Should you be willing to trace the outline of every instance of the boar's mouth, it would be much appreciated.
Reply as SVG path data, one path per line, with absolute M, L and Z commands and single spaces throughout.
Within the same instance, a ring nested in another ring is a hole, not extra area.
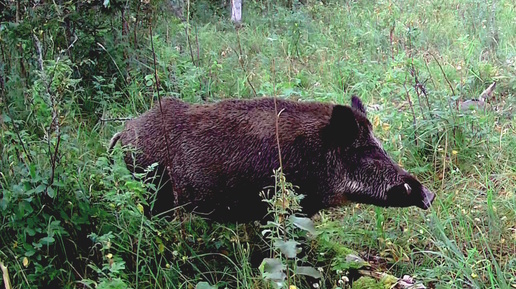
M 401 207 L 416 206 L 424 210 L 429 209 L 435 197 L 435 194 L 415 180 L 410 180 L 402 184 L 394 186 L 387 190 L 386 194 L 387 198 L 386 206 L 391 207 Z

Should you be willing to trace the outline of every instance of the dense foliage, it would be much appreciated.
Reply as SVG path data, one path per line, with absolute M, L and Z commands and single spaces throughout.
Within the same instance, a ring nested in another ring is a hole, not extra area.
M 229 1 L 50 1 L 0 0 L 0 262 L 4 283 L 9 276 L 12 288 L 222 288 L 309 287 L 334 288 L 384 288 L 399 283 L 395 277 L 410 276 L 430 288 L 508 288 L 516 286 L 516 44 L 516 5 L 511 1 L 331 1 L 245 1 L 242 27 L 236 29 L 229 20 Z M 283 200 L 265 195 L 275 222 L 264 224 L 215 224 L 178 212 L 174 218 L 146 217 L 142 213 L 153 190 L 129 173 L 123 164 L 121 148 L 108 155 L 106 147 L 112 134 L 120 129 L 124 119 L 145 111 L 162 96 L 175 96 L 194 103 L 232 97 L 248 98 L 264 95 L 346 103 L 352 93 L 365 99 L 376 132 L 393 158 L 416 175 L 439 195 L 430 213 L 415 209 L 385 209 L 355 205 L 321 213 L 315 221 L 317 234 L 311 223 L 297 215 L 295 189 L 280 174 L 276 175 Z M 495 80 L 497 84 L 495 93 L 487 95 L 486 107 L 460 110 L 462 101 L 476 97 Z M 285 211 L 285 201 L 293 207 Z

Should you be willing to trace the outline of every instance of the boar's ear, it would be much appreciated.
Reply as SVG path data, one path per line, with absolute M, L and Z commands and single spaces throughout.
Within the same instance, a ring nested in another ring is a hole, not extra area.
M 333 109 L 331 118 L 329 123 L 325 130 L 325 136 L 328 141 L 335 143 L 338 145 L 349 145 L 357 138 L 358 134 L 358 124 L 355 118 L 354 112 L 350 107 L 346 106 L 339 105 L 335 105 Z
M 366 110 L 360 99 L 355 95 L 353 95 L 351 101 L 353 109 L 354 108 L 360 111 L 365 114 L 366 114 Z

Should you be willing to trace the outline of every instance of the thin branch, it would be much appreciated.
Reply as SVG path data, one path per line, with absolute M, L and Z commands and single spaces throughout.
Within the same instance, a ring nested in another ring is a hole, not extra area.
M 193 64 L 196 65 L 196 63 L 194 57 L 193 50 L 191 45 L 190 36 L 190 28 L 189 30 L 190 24 L 189 20 L 190 10 L 190 0 L 188 0 L 187 3 L 187 16 L 186 20 L 185 31 L 187 43 L 190 53 L 191 59 Z
M 27 149 L 23 141 L 19 132 L 19 129 L 10 111 L 9 106 L 6 102 L 5 110 L 7 114 L 7 115 L 11 120 L 12 125 L 15 133 L 30 164 L 32 162 L 32 158 Z M 1 91 L 0 104 L 3 98 L 7 100 L 5 93 L 6 92 L 5 88 L 5 84 L 2 75 L 0 75 L 1 82 L 0 85 L 0 93 Z M 27 167 L 29 165 L 28 164 L 20 158 Z M 3 53 L 3 44 L 2 46 L 2 55 Z M 2 73 L 3 75 L 3 70 Z
M 415 90 L 418 100 L 419 107 L 421 111 L 422 116 L 426 121 L 426 118 L 421 101 L 420 89 L 423 89 L 424 91 L 424 88 L 419 82 L 416 69 L 414 67 L 413 63 L 411 63 L 410 74 L 413 76 L 414 80 L 414 84 L 413 86 Z
M 120 121 L 125 121 L 133 119 L 129 117 L 124 117 L 126 118 L 101 118 L 100 121 L 103 122 Z
M 160 89 L 159 79 L 157 71 L 157 64 L 156 55 L 153 43 L 152 18 L 150 18 L 149 29 L 151 45 L 153 60 L 154 70 L 155 84 L 158 100 L 161 117 L 161 126 L 162 134 L 164 138 L 166 147 L 167 160 L 166 165 L 166 169 L 171 183 L 173 188 L 174 200 L 174 205 L 177 206 L 179 205 L 179 202 L 177 190 L 175 189 L 174 182 L 172 176 L 172 171 L 170 166 L 172 160 L 170 152 L 170 147 L 169 143 L 168 135 L 165 128 L 165 123 L 162 104 L 161 102 Z
M 396 23 L 394 20 L 393 23 L 391 27 L 389 35 L 390 41 L 391 57 L 393 61 L 394 59 L 394 35 Z
M 97 42 L 96 44 L 103 50 L 106 52 L 111 59 L 113 63 L 117 69 L 121 77 L 128 86 L 129 84 L 126 78 L 120 69 L 115 60 L 109 52 L 101 43 Z
M 254 87 L 250 81 L 249 76 L 244 64 L 243 53 L 241 45 L 239 33 L 239 29 L 237 28 L 236 27 L 237 37 L 237 41 L 239 52 L 236 52 L 235 49 L 232 48 L 236 53 L 238 57 L 239 63 L 241 67 L 244 72 L 246 79 L 247 82 L 251 88 L 255 97 L 257 97 L 257 95 L 256 91 Z
M 429 52 L 429 53 L 434 59 L 438 65 L 446 81 L 447 82 L 452 93 L 452 95 L 455 95 L 455 92 L 446 74 L 443 69 L 443 68 L 438 60 L 434 54 Z
M 416 146 L 418 146 L 418 139 L 417 128 L 416 117 L 412 102 L 410 96 L 410 95 L 405 83 L 403 85 L 404 89 L 405 88 L 407 100 L 408 100 L 410 108 L 412 113 L 414 130 L 414 134 L 415 142 Z
M 200 67 L 200 47 L 198 37 L 198 33 L 197 26 L 195 26 L 195 37 L 197 53 L 197 66 Z
M 142 1 L 138 1 L 138 5 L 137 5 L 135 18 L 133 32 L 133 38 L 134 49 L 137 49 L 138 47 L 137 32 L 139 20 L 139 14 Z M 167 44 L 168 42 L 168 33 L 167 35 Z M 168 26 L 170 25 L 167 25 L 167 32 L 168 30 Z
M 41 78 L 46 86 L 46 92 L 50 102 L 52 113 L 51 129 L 53 129 L 56 136 L 57 140 L 52 153 L 52 147 L 50 135 L 51 134 L 50 130 L 47 131 L 48 137 L 48 144 L 50 156 L 51 164 L 51 173 L 50 178 L 45 190 L 48 195 L 48 188 L 53 184 L 55 176 L 55 171 L 57 162 L 60 143 L 61 138 L 59 120 L 59 114 L 57 104 L 56 95 L 51 93 L 51 85 L 53 81 L 55 74 L 55 72 L 51 79 L 49 82 L 44 68 L 42 54 L 42 47 L 40 42 L 37 36 L 34 33 L 33 36 L 36 45 L 38 56 L 38 62 L 40 66 L 41 74 Z M 59 60 L 58 58 L 55 65 L 56 67 Z M 54 66 L 54 71 L 56 70 Z
M 73 40 L 67 48 L 66 51 L 67 53 L 72 47 L 73 49 L 74 44 L 78 41 L 78 37 L 75 33 L 73 34 L 74 38 Z M 62 51 L 61 53 L 63 53 Z
M 30 164 L 33 161 L 31 156 L 28 152 L 24 143 L 19 132 L 19 129 L 11 114 L 8 106 L 6 106 L 5 112 L 6 110 L 7 114 L 11 120 L 12 126 L 13 124 L 14 131 L 20 143 L 25 154 L 26 155 L 29 162 Z M 24 163 L 28 166 L 25 162 Z
M 47 189 L 53 184 L 55 176 L 55 170 L 58 157 L 58 153 L 60 144 L 61 136 L 59 133 L 57 136 L 57 140 L 56 145 L 55 145 L 53 154 L 51 156 L 51 174 L 49 184 L 47 185 Z M 50 142 L 49 140 L 49 144 L 50 146 Z
M 448 134 L 449 133 L 445 132 L 445 142 L 443 158 L 443 166 L 442 177 L 441 190 L 444 190 L 445 181 L 446 171 L 446 162 L 448 147 Z
M 7 265 L 6 267 L 2 261 L 0 261 L 0 269 L 2 272 L 4 283 L 4 285 L 6 289 L 10 289 L 12 288 L 11 286 L 10 277 L 9 275 Z
M 287 200 L 288 199 L 287 192 L 285 186 L 286 181 L 283 172 L 283 167 L 281 150 L 279 132 L 279 119 L 281 114 L 283 110 L 278 111 L 277 98 L 276 92 L 275 77 L 275 64 L 274 59 L 272 59 L 271 68 L 273 88 L 273 93 L 275 116 L 275 132 L 278 152 L 279 166 L 279 178 L 281 193 L 282 216 L 286 210 Z M 284 215 L 280 221 L 283 228 L 283 241 L 287 241 L 286 219 Z M 290 284 L 290 270 L 286 270 L 287 274 L 287 279 Z
M 279 163 L 280 167 L 280 173 L 282 173 L 282 169 L 283 167 L 282 162 L 282 158 L 280 145 L 279 132 L 279 119 L 280 115 L 283 110 L 278 112 L 277 101 L 276 91 L 275 84 L 275 74 L 274 63 L 274 59 L 272 59 L 272 65 L 271 69 L 272 71 L 273 91 L 274 106 L 276 119 L 275 120 L 275 129 L 278 152 Z M 284 191 L 284 188 L 282 188 L 282 191 Z
M 428 64 L 426 57 L 422 57 L 424 58 L 425 65 L 427 70 L 430 77 L 431 82 L 432 80 L 432 84 L 433 86 L 435 90 L 437 86 L 436 85 L 431 72 L 429 67 Z

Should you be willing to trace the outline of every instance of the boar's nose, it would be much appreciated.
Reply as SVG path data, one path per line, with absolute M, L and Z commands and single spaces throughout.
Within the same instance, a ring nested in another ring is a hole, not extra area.
M 427 209 L 430 207 L 435 197 L 435 194 L 425 187 L 423 185 L 421 192 L 422 198 L 422 202 L 418 205 L 417 206 L 421 208 L 426 210 Z

